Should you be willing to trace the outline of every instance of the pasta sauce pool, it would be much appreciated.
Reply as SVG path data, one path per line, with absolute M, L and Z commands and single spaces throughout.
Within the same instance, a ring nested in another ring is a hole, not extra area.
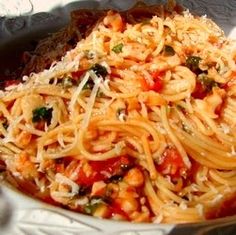
M 206 219 L 211 219 L 224 218 L 224 217 L 236 215 L 236 194 L 235 194 L 231 196 L 222 201 L 218 206 L 210 210 L 206 213 Z

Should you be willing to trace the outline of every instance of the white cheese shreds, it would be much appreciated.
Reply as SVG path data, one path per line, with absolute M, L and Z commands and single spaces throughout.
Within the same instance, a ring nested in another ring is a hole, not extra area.
M 116 155 L 119 156 L 121 153 L 123 149 L 126 145 L 124 141 L 121 141 L 117 143 L 117 145 L 116 143 L 114 147 Z
M 160 213 L 158 216 L 157 215 L 153 221 L 153 223 L 159 224 L 160 223 L 163 221 L 163 215 Z
M 227 124 L 223 123 L 220 124 L 221 128 L 225 134 L 229 134 L 230 132 L 230 128 Z
M 83 89 L 83 88 L 88 81 L 88 80 L 90 76 L 89 72 L 87 72 L 82 79 L 79 85 L 73 94 L 71 98 L 71 100 L 69 104 L 69 109 L 73 114 L 75 103 L 76 105 L 77 100 L 80 95 L 80 94 Z
M 217 194 L 213 200 L 212 199 L 212 204 L 218 203 L 223 197 L 223 195 L 222 194 L 218 194 L 218 196 Z
M 197 209 L 199 215 L 202 216 L 204 215 L 204 208 L 202 204 L 198 204 L 194 207 Z
M 95 84 L 91 92 L 88 102 L 86 106 L 85 112 L 81 127 L 82 129 L 86 129 L 88 127 L 90 119 L 92 112 L 93 107 L 95 102 L 98 90 L 99 90 L 100 84 L 102 80 L 103 79 L 97 78 L 94 82 Z M 92 71 L 91 73 L 93 73 Z
M 76 195 L 79 191 L 79 185 L 78 185 L 73 181 L 67 177 L 59 173 L 58 172 L 55 176 L 56 183 L 57 181 L 58 183 L 67 185 L 71 187 L 71 194 Z
M 88 197 L 83 197 L 81 198 L 76 200 L 75 203 L 77 206 L 81 206 L 86 205 L 89 201 Z
M 181 201 L 181 204 L 180 202 L 179 206 L 182 210 L 186 210 L 188 207 L 186 203 L 187 202 Z

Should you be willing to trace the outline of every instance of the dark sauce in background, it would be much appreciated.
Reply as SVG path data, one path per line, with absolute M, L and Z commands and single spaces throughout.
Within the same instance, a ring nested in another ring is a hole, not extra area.
M 35 30 L 30 31 L 21 35 L 9 37 L 7 40 L 0 40 L 0 89 L 3 89 L 6 85 L 9 85 L 15 81 L 20 81 L 22 76 L 22 72 L 24 64 L 22 59 L 23 55 L 26 51 L 33 51 L 40 40 L 47 37 L 54 32 L 55 32 L 63 26 L 58 26 L 52 28 L 42 29 L 36 32 Z

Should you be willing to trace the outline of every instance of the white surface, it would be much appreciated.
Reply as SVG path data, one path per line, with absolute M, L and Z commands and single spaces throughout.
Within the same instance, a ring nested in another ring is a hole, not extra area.
M 55 234 L 59 235 L 63 234 L 67 235 L 78 234 L 100 234 L 145 235 L 149 234 L 162 235 L 167 234 L 173 229 L 174 225 L 140 224 L 121 223 L 107 220 L 100 220 L 90 217 L 70 212 L 46 205 L 28 198 L 4 187 L 4 191 L 10 202 L 12 202 L 15 209 L 14 214 L 13 221 L 8 231 L 0 231 L 0 234 L 13 235 L 42 235 Z M 37 30 L 37 27 L 48 27 L 66 19 L 70 10 L 76 7 L 102 7 L 107 6 L 122 9 L 132 6 L 137 1 L 133 0 L 122 1 L 114 0 L 81 1 L 63 0 L 0 0 L 0 28 L 0 42 L 15 37 L 20 34 L 34 30 Z M 210 1 L 206 0 L 194 0 L 184 1 L 181 2 L 192 11 L 202 15 L 206 14 L 224 28 L 226 35 L 236 39 L 236 0 L 214 0 Z M 190 227 L 186 228 L 186 234 L 193 234 Z M 149 0 L 148 3 L 162 2 L 161 1 Z M 50 12 L 50 14 L 36 14 L 39 12 Z M 15 18 L 9 20 L 9 16 Z

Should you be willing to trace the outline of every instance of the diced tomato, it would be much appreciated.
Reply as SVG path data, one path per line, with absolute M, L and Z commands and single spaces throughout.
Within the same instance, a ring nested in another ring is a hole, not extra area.
M 64 164 L 60 163 L 62 164 L 56 164 L 55 168 L 56 166 L 56 172 L 59 173 L 63 173 L 65 170 Z
M 106 178 L 99 172 L 94 172 L 94 171 L 90 174 L 86 174 L 83 169 L 80 169 L 79 173 L 78 171 L 78 177 L 77 182 L 79 185 L 86 186 L 92 186 L 94 182 L 101 181 L 99 180 L 103 180 Z
M 143 91 L 149 91 L 150 90 L 150 86 L 147 81 L 144 77 L 140 77 L 139 79 L 141 87 Z
M 110 73 L 111 78 L 117 78 L 115 77 L 121 78 L 120 74 L 119 73 L 118 69 L 117 69 L 113 67 L 111 67 L 111 75 Z
M 116 201 L 115 199 L 109 207 L 110 213 L 109 212 L 109 217 L 111 217 L 117 214 L 121 215 L 125 219 L 129 221 L 130 219 L 129 220 L 129 215 L 125 212 L 123 211 L 119 202 L 119 199 L 116 199 Z
M 89 162 L 89 166 L 91 167 L 92 174 L 86 174 L 86 171 L 85 173 L 82 166 L 78 174 L 78 178 L 77 183 L 81 185 L 91 185 L 95 182 L 102 180 L 106 180 L 110 178 L 111 176 L 115 175 L 119 175 L 123 173 L 123 169 L 128 166 L 131 165 L 131 161 L 129 157 L 127 156 L 122 156 L 120 157 L 112 158 L 105 161 L 93 161 Z
M 85 70 L 79 70 L 81 71 L 72 72 L 71 74 L 73 79 L 75 80 L 79 80 L 81 76 L 85 73 Z
M 162 80 L 158 79 L 160 80 L 156 80 L 154 84 L 154 86 L 153 84 L 150 88 L 150 90 L 152 90 L 156 92 L 160 92 L 161 91 L 163 87 L 163 83 Z
M 151 74 L 153 78 L 154 82 L 154 84 L 149 88 L 152 90 L 157 91 L 155 92 L 159 92 L 161 91 L 163 87 L 163 83 L 162 78 L 164 74 L 164 72 L 162 71 L 156 71 Z
M 155 80 L 159 80 L 163 78 L 162 77 L 165 75 L 165 71 L 157 71 L 159 70 L 152 72 L 151 74 L 154 80 L 155 82 Z
M 166 148 L 166 149 L 162 155 L 161 163 L 156 166 L 157 170 L 164 175 L 169 175 L 172 179 L 181 177 L 184 172 L 186 172 L 187 169 L 185 165 L 181 156 L 177 150 L 178 149 L 172 148 Z
M 196 85 L 195 89 L 192 94 L 192 97 L 196 99 L 203 99 L 207 94 L 208 93 L 204 86 L 203 86 L 201 82 L 197 82 Z
M 219 118 L 220 114 L 221 115 L 224 105 L 223 103 L 222 103 L 218 105 L 215 110 L 215 114 L 217 114 Z
M 141 87 L 142 87 L 144 91 L 147 91 L 152 90 L 156 92 L 161 92 L 161 91 L 163 88 L 163 82 L 162 78 L 164 74 L 164 72 L 162 71 L 154 71 L 156 72 L 152 72 L 151 75 L 153 79 L 154 83 L 153 84 L 149 84 L 147 80 L 144 78 L 140 78 Z

